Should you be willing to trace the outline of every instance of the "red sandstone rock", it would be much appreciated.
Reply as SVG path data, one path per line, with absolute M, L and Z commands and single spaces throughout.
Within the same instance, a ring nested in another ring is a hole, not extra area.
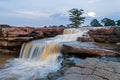
M 62 28 L 40 28 L 36 30 L 41 31 L 42 31 L 44 35 L 44 37 L 53 37 L 59 34 L 62 34 L 64 29 Z
M 78 36 L 77 41 L 86 42 L 92 42 L 94 40 L 92 38 L 88 37 L 79 37 Z
M 64 44 L 62 47 L 61 52 L 64 54 L 72 55 L 81 56 L 79 55 L 84 56 L 120 56 L 120 53 L 115 51 L 104 49 L 97 48 L 93 47 L 83 47 L 85 46 L 78 47 L 74 45 L 68 45 Z
M 34 29 L 35 28 L 23 27 L 14 27 L 10 28 L 4 28 L 2 29 L 4 37 L 10 37 L 23 36 L 21 37 L 25 36 L 24 37 L 26 36 L 27 37 L 29 33 L 31 33 Z
M 89 34 L 91 38 L 94 38 L 92 39 L 96 42 L 110 43 L 115 43 L 120 42 L 120 27 L 115 27 L 111 28 L 99 29 L 95 30 L 91 30 L 87 33 Z
M 16 54 L 18 55 L 22 44 L 29 41 L 37 39 L 40 39 L 46 37 L 51 37 L 55 36 L 59 34 L 62 34 L 63 30 L 63 28 L 36 28 L 36 29 L 29 27 L 12 27 L 10 28 L 2 28 L 3 33 L 3 37 L 0 37 L 0 41 L 1 41 L 0 45 L 0 49 L 3 54 L 5 53 L 6 54 L 10 54 L 8 53 L 12 54 L 12 52 L 15 56 Z
M 6 49 L 0 49 L 0 52 L 4 54 L 15 54 L 17 52 L 12 50 Z

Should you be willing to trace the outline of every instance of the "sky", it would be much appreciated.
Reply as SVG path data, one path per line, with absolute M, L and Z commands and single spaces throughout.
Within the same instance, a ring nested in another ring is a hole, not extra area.
M 120 0 L 59 0 L 61 1 L 57 0 L 0 0 L 0 24 L 8 24 L 12 26 L 26 26 L 39 27 L 51 25 L 65 25 L 70 24 L 69 18 L 69 14 L 68 11 L 73 8 L 83 9 L 84 11 L 83 17 L 84 16 L 86 17 L 85 22 L 83 25 L 88 25 L 92 19 L 96 19 L 100 20 L 106 17 L 116 20 L 120 19 Z

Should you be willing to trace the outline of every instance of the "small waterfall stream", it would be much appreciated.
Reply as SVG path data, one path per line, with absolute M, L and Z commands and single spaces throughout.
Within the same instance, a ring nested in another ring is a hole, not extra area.
M 7 68 L 5 69 L 0 71 L 0 80 L 34 80 L 38 78 L 41 78 L 47 76 L 48 73 L 58 71 L 61 66 L 60 64 L 62 60 L 58 60 L 58 56 L 60 55 L 60 42 L 76 41 L 74 40 L 78 39 L 76 38 L 81 36 L 88 31 L 88 29 L 82 30 L 84 29 L 65 29 L 63 35 L 59 35 L 53 38 L 44 39 L 40 40 L 36 40 L 28 43 L 24 43 L 22 46 L 19 58 L 12 60 L 11 59 L 7 65 L 6 64 Z

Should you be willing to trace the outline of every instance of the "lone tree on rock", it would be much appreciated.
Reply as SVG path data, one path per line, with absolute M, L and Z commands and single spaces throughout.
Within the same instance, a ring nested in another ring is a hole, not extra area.
M 80 9 L 74 8 L 70 10 L 69 11 L 70 15 L 69 13 L 70 17 L 71 18 L 69 18 L 72 23 L 70 25 L 73 27 L 80 27 L 78 26 L 82 24 L 83 22 L 84 24 L 84 19 L 86 18 L 81 15 L 85 12 L 84 11 L 83 9 L 78 10 Z
M 90 23 L 91 26 L 97 27 L 102 26 L 97 19 L 93 19 Z

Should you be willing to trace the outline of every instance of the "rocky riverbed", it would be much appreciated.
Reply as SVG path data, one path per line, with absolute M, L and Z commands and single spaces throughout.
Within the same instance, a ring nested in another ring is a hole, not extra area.
M 67 70 L 64 74 L 63 80 L 120 80 L 120 63 L 118 62 L 107 61 L 103 61 L 98 59 L 92 58 L 88 58 L 86 59 L 79 64 L 77 64 L 73 67 L 67 69 Z

